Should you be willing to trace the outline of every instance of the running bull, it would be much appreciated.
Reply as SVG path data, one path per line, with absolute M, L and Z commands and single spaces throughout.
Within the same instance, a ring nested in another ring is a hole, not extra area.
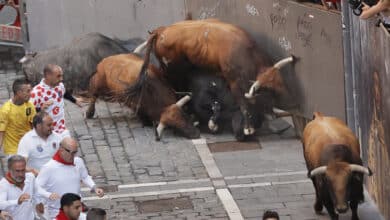
M 51 49 L 36 53 L 27 55 L 20 60 L 22 64 L 22 69 L 27 79 L 32 82 L 33 85 L 38 84 L 43 76 L 42 73 L 43 69 L 46 64 L 56 64 L 62 67 L 64 74 L 64 83 L 66 88 L 70 93 L 79 94 L 86 92 L 88 90 L 89 80 L 91 76 L 96 70 L 97 64 L 104 58 L 115 54 L 128 53 L 129 51 L 125 48 L 121 46 L 118 42 L 98 33 L 90 33 L 78 38 L 74 39 L 70 44 L 60 48 Z
M 359 203 L 364 201 L 363 190 L 363 174 L 372 175 L 369 168 L 362 166 L 362 160 L 360 157 L 360 146 L 358 140 L 351 130 L 347 127 L 345 123 L 338 119 L 333 117 L 328 117 L 318 112 L 314 112 L 314 120 L 307 124 L 304 130 L 302 138 L 304 155 L 308 171 L 308 175 L 311 179 L 314 185 L 316 193 L 316 200 L 314 206 L 316 213 L 321 213 L 323 206 L 325 206 L 332 220 L 338 220 L 338 213 L 345 213 L 348 209 L 348 204 L 352 211 L 352 220 L 358 220 L 357 208 Z

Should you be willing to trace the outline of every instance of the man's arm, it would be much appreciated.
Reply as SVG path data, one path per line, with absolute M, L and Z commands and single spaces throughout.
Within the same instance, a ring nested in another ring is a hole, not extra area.
M 0 131 L 0 149 L 4 148 L 3 147 L 3 139 L 5 131 L 4 133 L 4 131 Z
M 53 194 L 49 192 L 45 189 L 45 186 L 48 181 L 49 181 L 50 173 L 50 171 L 44 167 L 40 170 L 39 174 L 36 179 L 35 186 L 36 184 L 35 189 L 38 194 L 43 196 L 46 198 L 51 198 L 49 197 Z
M 79 168 L 80 173 L 82 182 L 85 184 L 100 197 L 102 197 L 104 194 L 104 190 L 100 188 L 96 187 L 96 185 L 91 176 L 89 175 L 84 163 L 82 159 L 80 157 L 77 162 L 77 165 Z
M 388 0 L 379 0 L 377 4 L 371 7 L 363 3 L 364 5 L 363 9 L 363 13 L 360 16 L 361 19 L 367 19 L 379 13 L 388 9 L 390 9 L 390 1 Z
M 83 107 L 81 106 L 82 102 L 81 99 L 73 97 L 74 96 L 70 93 L 66 91 L 64 95 L 64 98 L 77 105 L 80 107 Z
M 7 195 L 7 190 L 6 186 L 2 185 L 0 187 L 0 210 L 5 210 L 13 206 L 19 205 L 18 204 L 18 199 L 12 200 L 8 200 Z

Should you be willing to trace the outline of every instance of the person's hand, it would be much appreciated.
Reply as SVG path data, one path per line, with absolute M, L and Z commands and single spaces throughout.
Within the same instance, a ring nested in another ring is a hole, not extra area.
M 363 2 L 362 1 L 363 6 L 362 10 L 363 12 L 371 8 L 370 7 L 370 6 Z
M 17 6 L 14 1 L 15 0 L 8 0 L 8 3 L 7 4 L 14 8 L 17 8 Z
M 19 206 L 21 203 L 30 199 L 30 195 L 28 193 L 24 193 L 19 197 L 18 202 Z
M 13 220 L 12 216 L 7 212 L 5 211 L 1 211 L 0 215 L 0 219 L 3 220 Z
M 38 214 L 44 214 L 44 207 L 43 203 L 40 203 L 36 205 L 36 210 Z
M 99 197 L 103 197 L 104 195 L 104 190 L 101 188 L 96 187 L 95 190 L 96 195 Z
M 42 104 L 41 105 L 41 109 L 45 111 L 48 110 L 46 109 L 54 103 L 52 102 L 54 101 L 50 100 Z
M 26 168 L 26 172 L 30 172 L 34 174 L 35 178 L 39 173 L 39 171 L 33 168 Z
M 52 193 L 49 197 L 50 200 L 57 200 L 61 198 L 61 196 L 60 196 L 56 193 Z

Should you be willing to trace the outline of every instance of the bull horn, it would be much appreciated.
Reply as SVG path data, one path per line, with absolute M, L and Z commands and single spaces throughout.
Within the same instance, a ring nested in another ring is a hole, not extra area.
M 185 96 L 179 100 L 177 101 L 176 105 L 181 108 L 183 105 L 184 107 L 184 103 L 185 105 L 191 98 L 191 97 L 187 95 Z
M 164 130 L 165 126 L 164 124 L 160 122 L 157 127 L 156 129 L 157 133 L 157 136 L 158 140 L 161 138 L 163 130 Z
M 354 164 L 353 164 L 348 165 L 350 166 L 351 171 L 360 172 L 369 176 L 373 175 L 372 174 L 372 172 L 367 168 L 363 166 Z
M 23 57 L 19 60 L 19 63 L 23 64 L 24 63 L 30 58 L 27 56 L 25 56 Z
M 142 52 L 146 47 L 147 43 L 147 41 L 144 41 L 143 43 L 138 46 L 134 49 L 133 53 L 138 53 L 138 54 Z
M 248 99 L 253 97 L 255 91 L 259 89 L 260 87 L 260 83 L 257 81 L 255 81 L 252 85 L 248 93 L 245 93 L 245 97 L 248 98 Z
M 324 174 L 326 172 L 327 166 L 322 166 L 318 167 L 314 169 L 310 172 L 310 177 L 313 177 L 320 174 Z
M 287 64 L 294 61 L 294 60 L 293 56 L 292 56 L 285 58 L 281 60 L 275 64 L 274 63 L 274 68 L 279 69 L 280 69 Z

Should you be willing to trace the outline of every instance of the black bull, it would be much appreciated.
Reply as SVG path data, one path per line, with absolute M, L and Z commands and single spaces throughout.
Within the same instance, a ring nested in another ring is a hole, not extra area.
M 192 70 L 186 74 L 182 74 L 182 78 L 177 77 L 169 80 L 173 83 L 176 90 L 191 93 L 192 97 L 188 105 L 189 111 L 195 115 L 199 120 L 201 125 L 206 125 L 211 132 L 218 132 L 225 128 L 231 128 L 237 140 L 241 141 L 245 140 L 247 136 L 243 132 L 245 123 L 244 122 L 244 117 L 241 112 L 238 104 L 236 103 L 227 83 L 223 78 L 208 70 L 192 67 Z M 265 88 L 261 88 L 256 95 L 256 102 L 248 105 L 250 111 L 254 113 L 250 116 L 255 128 L 260 128 L 267 114 L 272 115 L 275 102 L 280 97 L 273 91 Z
M 46 64 L 56 64 L 63 68 L 64 76 L 64 83 L 67 90 L 68 91 L 74 94 L 80 94 L 84 93 L 88 90 L 89 80 L 93 73 L 95 73 L 97 64 L 104 58 L 112 55 L 126 53 L 133 49 L 140 41 L 136 39 L 128 41 L 126 46 L 121 46 L 126 43 L 111 39 L 99 33 L 89 33 L 73 40 L 71 43 L 63 47 L 51 49 L 39 52 L 35 55 L 27 55 L 21 60 L 22 64 L 22 69 L 27 79 L 32 82 L 33 85 L 39 83 L 43 76 L 43 69 Z M 134 41 L 133 45 L 128 42 Z

